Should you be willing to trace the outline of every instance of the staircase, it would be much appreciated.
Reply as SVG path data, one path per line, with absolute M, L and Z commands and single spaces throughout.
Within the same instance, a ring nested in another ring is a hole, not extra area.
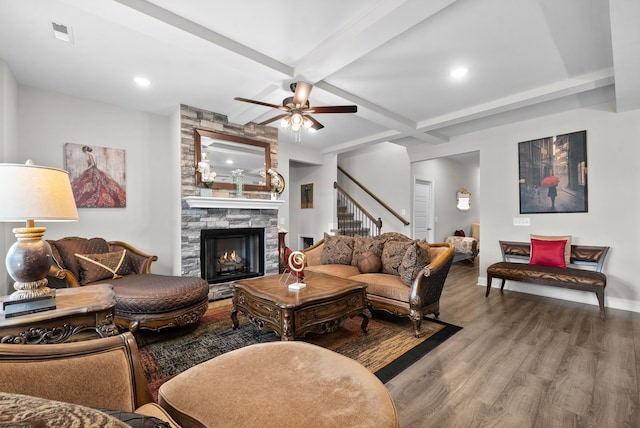
M 340 203 L 338 199 L 337 211 L 338 228 L 331 231 L 337 234 L 342 235 L 355 236 L 353 235 L 369 236 L 370 232 L 370 228 L 362 226 L 363 220 L 355 219 L 355 215 L 351 210 L 350 212 L 348 206 Z

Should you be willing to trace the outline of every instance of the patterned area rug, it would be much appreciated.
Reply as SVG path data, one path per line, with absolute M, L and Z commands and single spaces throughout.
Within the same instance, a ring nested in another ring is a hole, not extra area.
M 177 374 L 195 365 L 227 352 L 253 344 L 279 340 L 278 336 L 272 332 L 260 333 L 241 312 L 238 316 L 240 327 L 234 330 L 232 326 L 229 304 L 208 311 L 196 327 L 171 329 L 158 333 L 141 330 L 138 340 L 142 362 L 149 385 L 155 398 L 161 384 Z M 368 333 L 364 334 L 360 328 L 362 317 L 348 318 L 337 331 L 324 334 L 308 334 L 303 340 L 332 350 L 358 361 L 371 370 L 384 384 L 462 328 L 432 319 L 425 319 L 421 326 L 422 337 L 415 339 L 410 321 L 406 318 L 398 318 L 376 312 L 368 325 Z

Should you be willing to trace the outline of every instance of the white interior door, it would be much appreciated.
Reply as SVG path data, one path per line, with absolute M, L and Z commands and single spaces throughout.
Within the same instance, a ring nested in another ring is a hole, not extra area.
M 414 183 L 414 211 L 413 215 L 414 235 L 414 239 L 426 239 L 427 242 L 434 242 L 434 226 L 433 187 L 432 181 L 415 178 Z

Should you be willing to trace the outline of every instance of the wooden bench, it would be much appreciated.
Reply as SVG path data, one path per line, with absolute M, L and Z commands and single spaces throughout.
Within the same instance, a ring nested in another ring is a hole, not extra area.
M 502 262 L 494 263 L 487 268 L 487 281 L 486 298 L 489 295 L 493 278 L 502 278 L 501 291 L 502 293 L 506 280 L 524 282 L 592 292 L 596 294 L 599 303 L 601 319 L 605 317 L 604 292 L 606 285 L 606 276 L 602 271 L 603 266 L 609 247 L 605 246 L 595 246 L 571 245 L 570 265 L 565 268 L 535 265 L 530 265 L 531 246 L 530 242 L 499 241 L 503 258 Z M 586 267 L 591 269 L 581 268 Z

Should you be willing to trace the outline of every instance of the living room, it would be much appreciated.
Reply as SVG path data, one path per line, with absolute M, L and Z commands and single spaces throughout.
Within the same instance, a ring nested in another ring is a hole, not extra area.
M 479 116 L 489 120 L 481 128 L 474 127 L 477 103 L 467 104 L 461 131 L 437 144 L 402 138 L 382 127 L 368 133 L 367 144 L 360 144 L 349 123 L 341 127 L 341 119 L 319 117 L 332 137 L 343 131 L 355 143 L 345 149 L 335 142 L 345 143 L 340 137 L 321 149 L 312 147 L 313 136 L 302 135 L 302 143 L 293 142 L 287 130 L 280 130 L 277 162 L 286 183 L 278 216 L 279 227 L 288 231 L 286 243 L 297 249 L 299 235 L 310 235 L 319 240 L 335 221 L 335 196 L 333 182 L 341 180 L 336 166 L 341 165 L 397 211 L 404 211 L 412 223 L 414 177 L 435 178 L 435 216 L 442 218 L 435 225 L 435 241 L 442 241 L 455 230 L 443 224 L 443 205 L 455 205 L 455 193 L 440 191 L 444 175 L 425 165 L 432 160 L 472 152 L 479 153 L 478 179 L 472 194 L 472 210 L 467 221 L 455 228 L 468 228 L 474 218 L 482 223 L 482 250 L 477 260 L 479 286 L 486 285 L 486 268 L 501 258 L 498 240 L 529 240 L 529 234 L 571 235 L 577 244 L 611 246 L 605 269 L 608 278 L 606 307 L 640 313 L 640 294 L 634 266 L 638 233 L 634 226 L 640 204 L 633 196 L 633 183 L 640 183 L 640 170 L 635 164 L 640 154 L 640 109 L 635 71 L 638 59 L 635 53 L 619 62 L 609 59 L 616 70 L 594 70 L 589 80 L 573 69 L 564 84 L 525 97 L 520 92 L 509 101 L 515 112 L 506 120 L 498 115 L 507 107 L 490 98 Z M 0 54 L 0 160 L 17 164 L 32 158 L 37 164 L 65 168 L 64 146 L 67 142 L 126 150 L 127 207 L 118 209 L 81 209 L 79 222 L 47 224 L 47 238 L 54 239 L 66 236 L 102 237 L 126 241 L 159 258 L 153 269 L 155 273 L 182 275 L 181 251 L 182 193 L 180 152 L 180 102 L 164 106 L 169 113 L 159 113 L 96 99 L 74 86 L 74 78 L 59 77 L 68 91 L 38 87 L 36 76 L 25 85 L 9 59 Z M 586 129 L 588 157 L 588 211 L 578 213 L 520 214 L 518 143 Z M 190 106 L 237 118 L 232 122 L 244 125 L 243 115 L 233 115 L 239 104 L 232 96 L 248 96 L 261 99 L 255 83 L 247 92 L 240 82 L 233 82 L 230 89 L 219 93 L 202 85 L 201 103 L 189 102 Z M 616 31 L 626 31 L 638 9 L 619 0 L 593 2 L 592 7 L 610 12 L 609 38 L 614 38 L 616 49 L 620 49 Z M 597 306 L 592 293 L 510 283 L 508 289 Z M 428 133 L 431 121 L 437 122 L 442 132 L 458 123 L 440 110 L 419 115 L 412 134 Z M 314 208 L 300 209 L 300 185 L 314 183 Z M 413 235 L 412 225 L 405 226 L 391 218 L 385 218 L 384 230 Z M 10 224 L 2 223 L 1 255 L 15 240 Z M 356 102 L 335 94 L 323 95 L 318 104 L 339 104 Z M 0 268 L 2 295 L 12 292 L 4 266 Z M 208 107 L 209 98 L 226 98 L 225 108 Z M 392 83 L 400 98 L 411 98 L 411 91 Z M 530 227 L 514 226 L 514 218 L 529 217 Z M 446 104 L 451 100 L 423 98 L 422 104 Z M 155 96 L 138 94 L 136 102 L 141 105 Z M 0 52 L 13 40 L 3 34 Z M 214 66 L 206 72 L 211 80 L 217 79 Z M 271 117 L 263 111 L 250 119 Z M 374 121 L 380 118 L 359 105 Z M 316 86 L 312 95 L 323 93 L 322 85 Z M 195 55 L 202 42 L 184 56 Z M 560 107 L 560 101 L 569 101 L 572 107 Z M 453 7 L 464 7 L 463 2 L 450 2 Z M 7 27 L 10 14 L 4 14 L 3 23 Z M 76 38 L 81 38 L 80 26 L 76 28 Z M 127 8 L 121 4 L 103 7 Z M 555 94 L 558 98 L 542 105 Z M 531 116 L 526 107 L 537 111 Z

